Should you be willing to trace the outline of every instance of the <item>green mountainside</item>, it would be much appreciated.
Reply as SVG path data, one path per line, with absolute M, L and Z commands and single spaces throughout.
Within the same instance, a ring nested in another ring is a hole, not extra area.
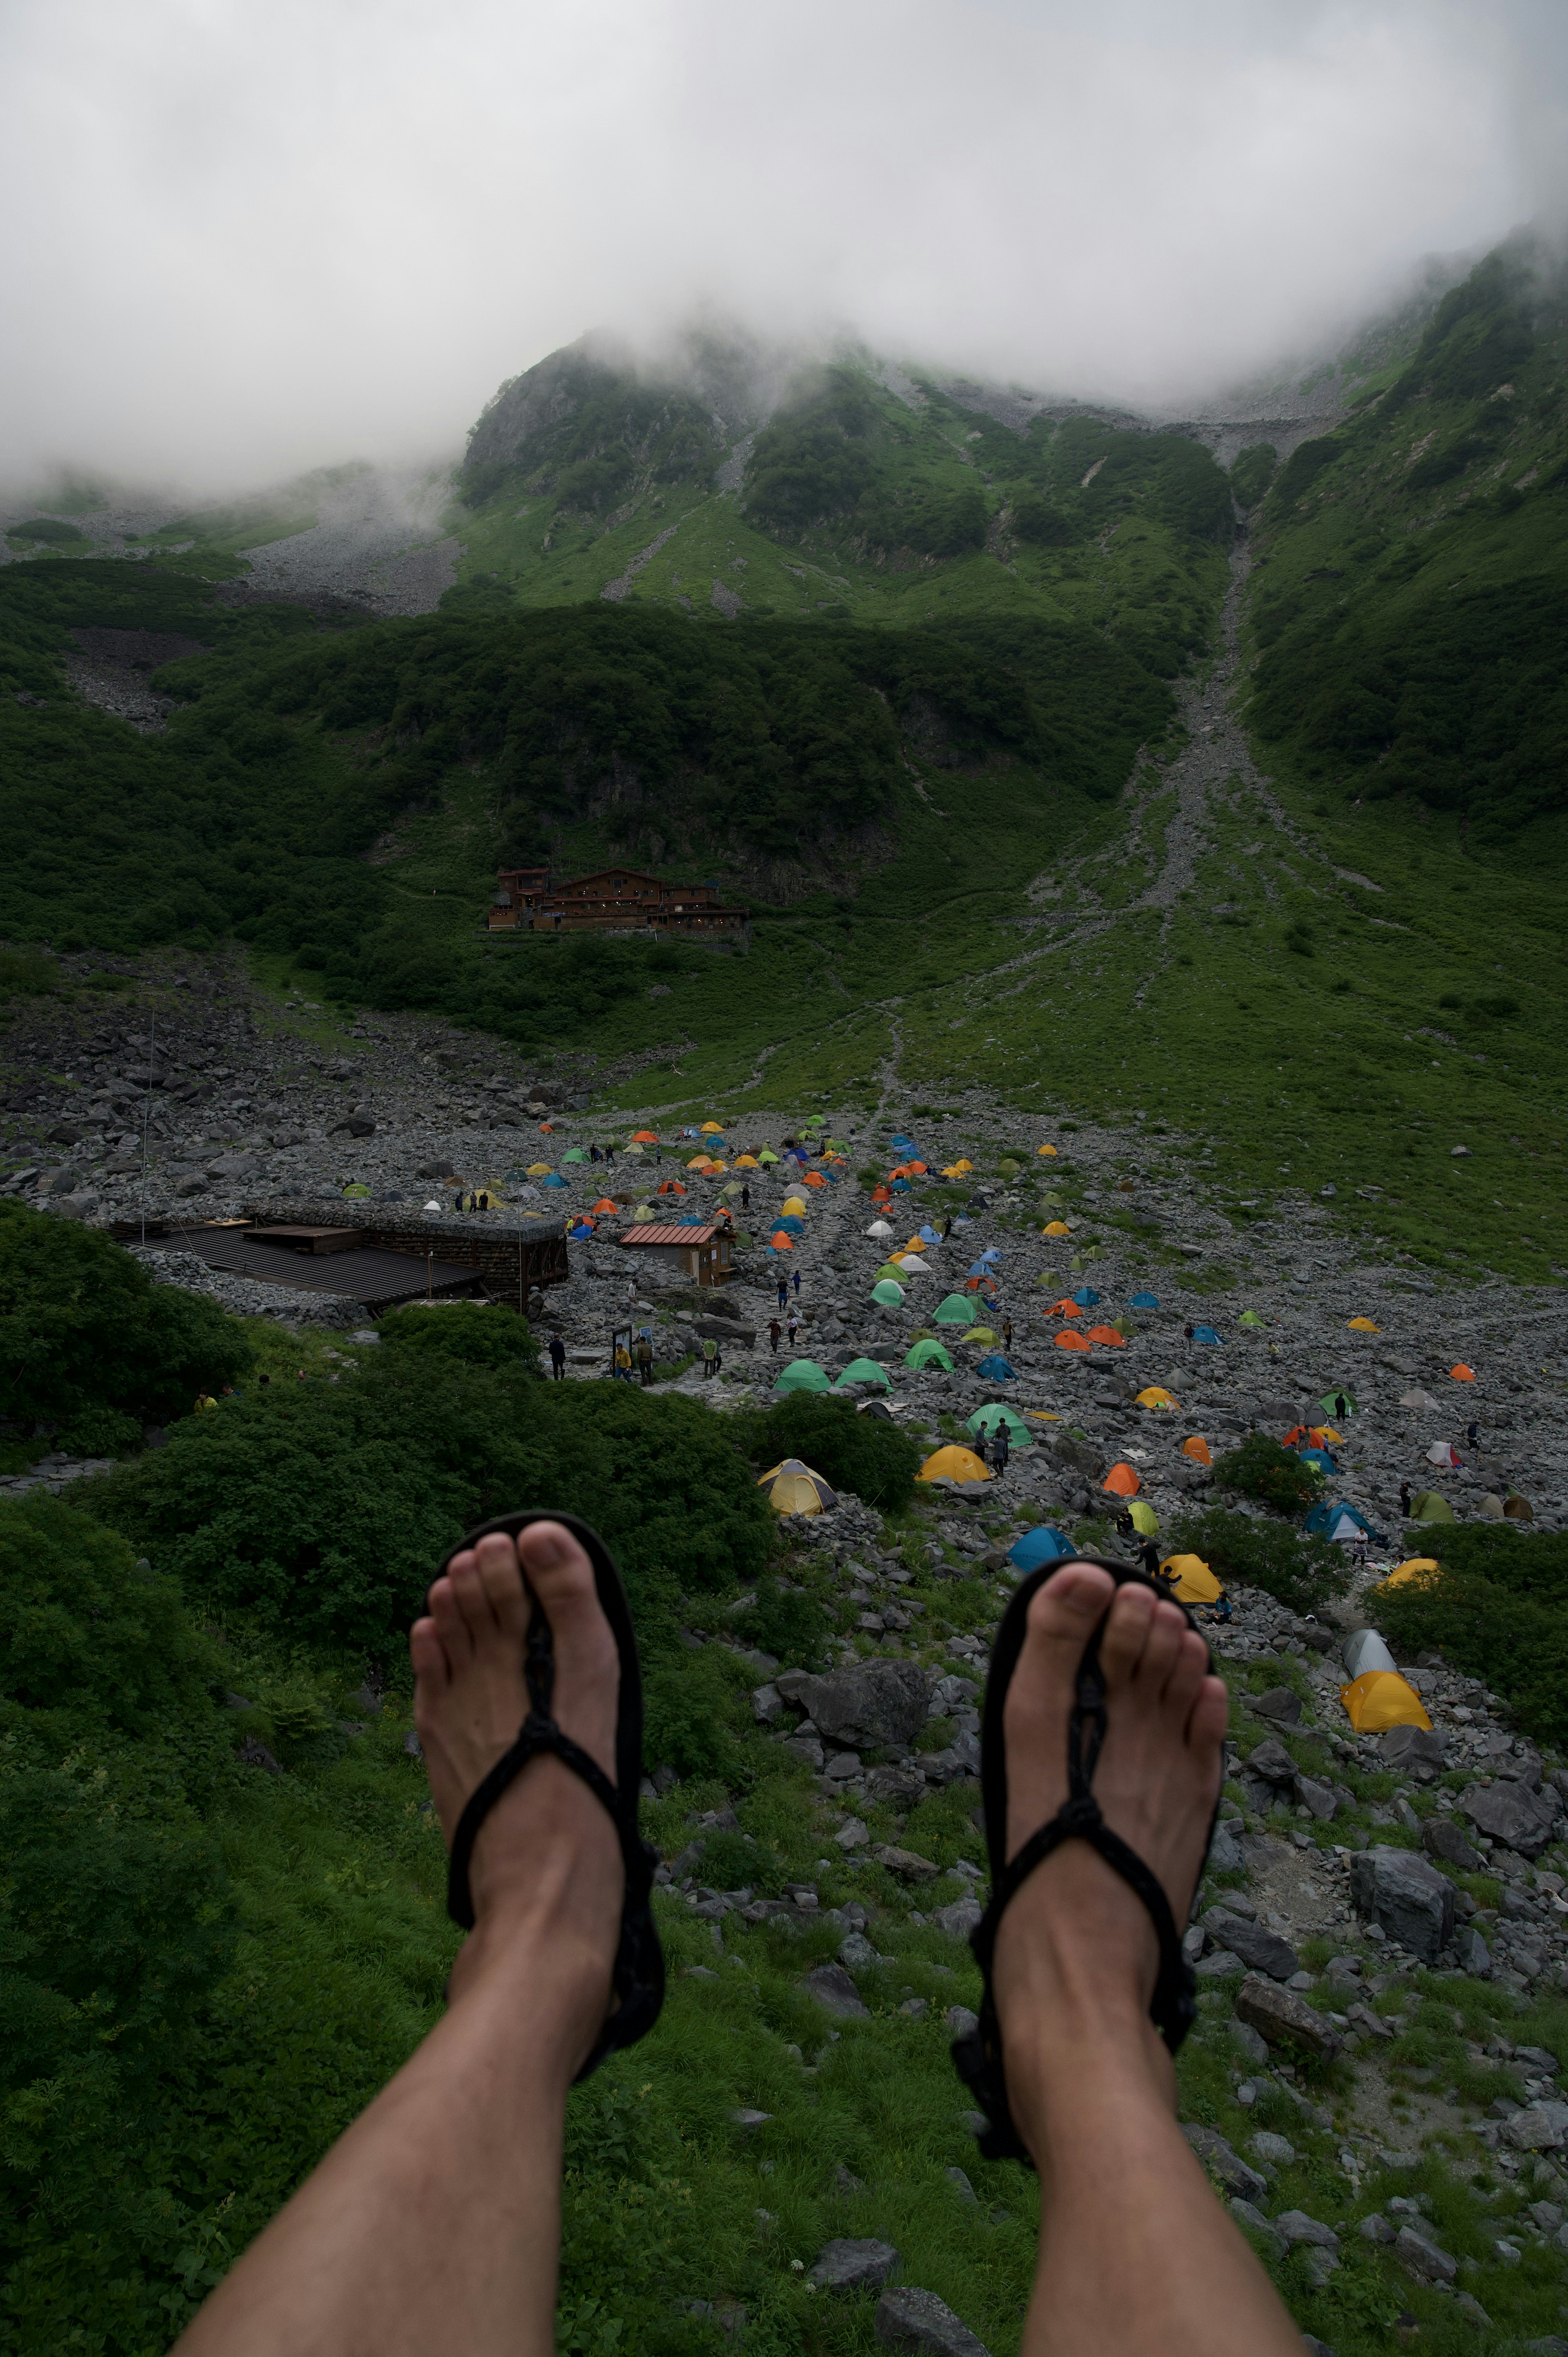
M 1568 1262 L 1554 1200 L 1563 1120 L 1562 635 L 1568 416 L 1563 295 L 1531 246 L 1492 254 L 1426 316 L 1367 346 L 1339 424 L 1290 449 L 1228 428 L 1229 475 L 1195 429 L 1180 431 L 898 374 L 855 352 L 789 377 L 709 346 L 679 382 L 652 383 L 598 345 L 561 352 L 501 390 L 475 429 L 449 522 L 464 553 L 438 614 L 374 623 L 244 592 L 241 536 L 266 528 L 260 510 L 217 513 L 195 549 L 126 564 L 50 550 L 0 569 L 1 931 L 7 940 L 121 947 L 239 935 L 269 981 L 310 975 L 339 1002 L 434 1008 L 581 1067 L 666 1062 L 680 1103 L 759 1107 L 821 1092 L 987 1086 L 1018 1109 L 1149 1115 L 1211 1136 L 1240 1187 L 1333 1183 L 1337 1207 L 1396 1247 L 1541 1275 Z M 746 952 L 586 940 L 486 939 L 481 921 L 498 866 L 547 857 L 564 874 L 611 858 L 714 882 L 755 912 Z M 156 674 L 182 707 L 145 736 L 60 694 L 60 660 L 78 629 L 148 629 L 201 644 Z M 1518 1139 L 1455 1228 L 1449 1145 Z

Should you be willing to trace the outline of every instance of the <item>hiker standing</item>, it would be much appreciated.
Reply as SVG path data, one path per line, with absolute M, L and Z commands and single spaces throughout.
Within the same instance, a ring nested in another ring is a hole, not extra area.
M 641 1385 L 646 1388 L 652 1383 L 653 1351 L 650 1339 L 645 1330 L 638 1340 L 635 1353 Z
M 782 1329 L 778 1318 L 774 1318 L 769 1323 L 768 1331 L 772 1353 L 777 1354 Z
M 945 1242 L 950 1239 L 953 1222 L 951 1214 L 950 1214 L 945 1217 L 942 1230 L 941 1240 Z
M 1010 1316 L 1004 1318 L 1002 1329 L 1002 1339 L 1004 1351 L 1010 1351 L 1013 1343 L 1014 1330 Z
M 795 1348 L 799 1332 L 799 1319 L 797 1312 L 792 1308 L 789 1313 L 787 1324 L 788 1340 L 791 1350 Z
M 799 1300 L 801 1281 L 799 1267 L 791 1270 L 791 1281 L 796 1300 Z
M 747 1182 L 743 1182 L 741 1192 L 741 1201 L 743 1209 L 749 1209 L 750 1200 L 749 1192 L 749 1186 Z
M 1408 1518 L 1411 1512 L 1412 1498 L 1411 1487 L 1408 1480 L 1402 1480 L 1400 1488 L 1400 1506 L 1402 1516 Z
M 704 1377 L 711 1380 L 714 1372 L 718 1356 L 718 1346 L 715 1338 L 710 1335 L 703 1338 L 702 1350 Z
M 553 1381 L 563 1380 L 566 1352 L 563 1340 L 559 1333 L 552 1332 L 547 1347 L 553 1372 Z
M 1005 1425 L 1000 1422 L 993 1430 L 991 1438 L 992 1459 L 993 1471 L 999 1479 L 1006 1473 L 1010 1452 L 1009 1435 Z
M 777 1292 L 779 1310 L 783 1311 L 787 1307 L 789 1298 L 788 1283 L 784 1275 L 780 1275 L 778 1281 Z

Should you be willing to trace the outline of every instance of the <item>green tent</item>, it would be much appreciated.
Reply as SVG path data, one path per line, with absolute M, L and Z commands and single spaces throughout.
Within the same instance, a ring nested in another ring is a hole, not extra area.
M 896 1308 L 902 1306 L 905 1297 L 904 1291 L 900 1285 L 890 1279 L 883 1279 L 873 1287 L 870 1298 L 882 1307 Z
M 1357 1404 L 1349 1390 L 1336 1390 L 1326 1394 L 1317 1404 L 1324 1415 L 1332 1420 L 1341 1415 L 1349 1416 L 1359 1413 Z M 1346 1404 L 1341 1410 L 1337 1404 L 1341 1398 Z
M 370 1188 L 362 1182 L 353 1182 L 344 1186 L 341 1192 L 346 1199 L 369 1200 L 371 1193 Z
M 1429 1523 L 1454 1523 L 1458 1519 L 1449 1502 L 1434 1491 L 1428 1491 L 1415 1495 L 1411 1501 L 1410 1519 Z
M 1240 1314 L 1239 1323 L 1245 1328 L 1263 1328 L 1267 1321 L 1256 1310 L 1249 1309 Z
M 572 1147 L 563 1154 L 562 1158 L 563 1164 L 585 1162 L 588 1158 L 585 1150 L 577 1147 Z
M 860 1383 L 875 1382 L 886 1387 L 890 1386 L 890 1378 L 886 1368 L 877 1361 L 865 1357 L 857 1357 L 843 1369 L 838 1379 L 839 1386 Z
M 788 1392 L 803 1391 L 814 1393 L 824 1393 L 831 1389 L 831 1381 L 824 1369 L 816 1362 L 808 1359 L 799 1359 L 786 1366 L 776 1380 L 774 1388 Z
M 920 1369 L 935 1366 L 948 1372 L 953 1372 L 954 1361 L 941 1343 L 932 1339 L 923 1339 L 916 1342 L 907 1354 L 904 1362 L 907 1367 Z
M 1007 1403 L 994 1402 L 981 1407 L 968 1419 L 967 1429 L 972 1434 L 984 1433 L 988 1436 L 1000 1426 L 1006 1428 L 1010 1449 L 1022 1449 L 1034 1446 L 1034 1437 L 1018 1412 Z
M 967 1328 L 971 1323 L 974 1304 L 969 1297 L 950 1293 L 932 1314 L 935 1322 L 943 1325 L 957 1325 Z
M 903 1286 L 904 1275 L 900 1265 L 890 1262 L 879 1268 L 875 1274 L 875 1282 L 889 1281 Z

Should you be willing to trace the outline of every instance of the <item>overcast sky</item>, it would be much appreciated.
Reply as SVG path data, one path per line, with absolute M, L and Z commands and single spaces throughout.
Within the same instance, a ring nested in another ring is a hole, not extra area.
M 646 336 L 700 305 L 736 311 L 769 333 L 812 335 L 842 323 L 889 353 L 1081 393 L 1179 404 L 1332 336 L 1401 285 L 1423 255 L 1477 249 L 1561 200 L 1568 26 L 1560 0 L 0 0 L 0 480 L 15 484 L 59 461 L 216 490 L 350 457 L 450 456 L 495 384 L 596 324 Z

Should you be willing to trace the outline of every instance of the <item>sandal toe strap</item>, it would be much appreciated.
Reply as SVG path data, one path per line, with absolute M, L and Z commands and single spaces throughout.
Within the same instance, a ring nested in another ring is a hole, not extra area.
M 628 1848 L 619 1794 L 598 1763 L 544 1712 L 532 1708 L 515 1742 L 475 1788 L 463 1810 L 454 1837 L 448 1869 L 448 1913 L 463 1930 L 473 1929 L 475 1919 L 468 1876 L 474 1845 L 483 1823 L 492 1808 L 530 1761 L 540 1754 L 552 1754 L 582 1780 L 611 1815 L 631 1878 L 634 1849 L 640 1864 L 642 1845 L 634 1839 Z

